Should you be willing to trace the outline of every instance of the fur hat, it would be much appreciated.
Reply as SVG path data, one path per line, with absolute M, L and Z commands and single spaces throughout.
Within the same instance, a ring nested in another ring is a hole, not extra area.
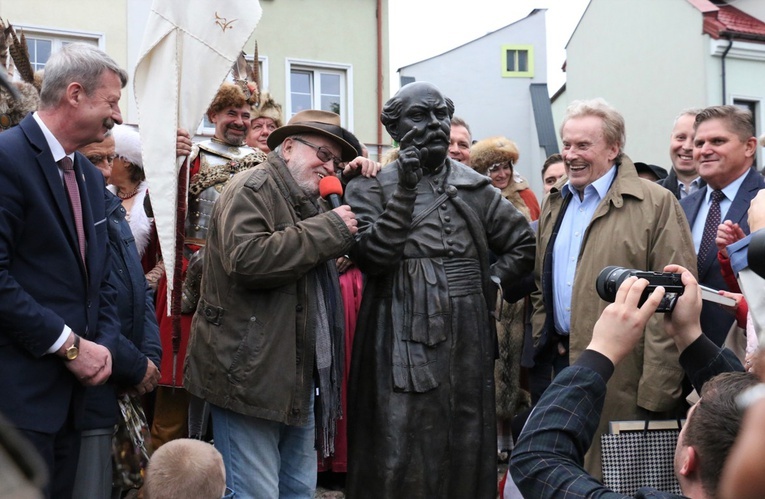
M 121 125 L 117 124 L 112 128 L 112 132 L 115 142 L 115 154 L 129 163 L 143 169 L 141 145 L 139 132 L 134 128 L 128 125 Z
M 282 110 L 282 106 L 273 100 L 273 99 L 268 92 L 261 92 L 260 101 L 259 105 L 253 105 L 251 117 L 252 120 L 263 117 L 272 119 L 277 127 L 278 128 L 283 126 Z
M 480 173 L 486 174 L 492 165 L 509 161 L 514 165 L 519 160 L 519 152 L 517 146 L 513 141 L 501 136 L 496 136 L 478 141 L 471 147 L 470 156 L 470 161 L 471 167 Z
M 211 115 L 215 114 L 229 107 L 240 107 L 253 104 L 247 98 L 241 88 L 237 85 L 232 83 L 224 82 L 219 89 L 215 97 L 209 106 L 206 114 L 211 120 Z
M 332 140 L 342 147 L 341 157 L 342 161 L 351 161 L 357 157 L 359 151 L 348 141 L 349 132 L 340 126 L 340 116 L 332 112 L 317 110 L 304 110 L 294 115 L 285 126 L 278 128 L 267 137 L 267 144 L 271 150 L 275 150 L 286 138 L 294 135 L 309 134 L 323 136 Z

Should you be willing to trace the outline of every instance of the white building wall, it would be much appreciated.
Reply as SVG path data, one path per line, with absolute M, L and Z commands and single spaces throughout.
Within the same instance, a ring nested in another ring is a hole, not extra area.
M 675 116 L 685 108 L 707 106 L 718 71 L 710 59 L 708 46 L 702 33 L 702 14 L 685 0 L 592 0 L 567 47 L 567 84 L 563 102 L 555 102 L 556 127 L 560 125 L 564 109 L 572 100 L 602 97 L 624 115 L 627 131 L 626 153 L 635 161 L 642 161 L 669 167 L 669 138 Z
M 546 83 L 547 73 L 545 11 L 541 10 L 533 15 L 438 56 L 401 68 L 400 75 L 413 77 L 418 81 L 428 81 L 438 86 L 442 92 L 454 101 L 456 115 L 464 119 L 470 126 L 474 140 L 502 134 L 517 143 L 520 151 L 520 157 L 517 170 L 528 179 L 533 190 L 540 196 L 542 192 L 540 169 L 545 156 L 539 145 L 528 86 L 532 83 Z M 534 78 L 503 78 L 501 74 L 501 47 L 506 44 L 534 46 Z

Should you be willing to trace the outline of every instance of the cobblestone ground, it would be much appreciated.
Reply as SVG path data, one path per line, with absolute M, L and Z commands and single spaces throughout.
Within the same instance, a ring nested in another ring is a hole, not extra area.
M 328 490 L 322 487 L 318 487 L 315 495 L 315 499 L 344 499 L 345 495 L 343 491 L 339 490 Z M 507 469 L 507 464 L 499 464 L 497 472 L 498 472 L 498 482 L 502 479 Z
M 317 487 L 316 496 L 315 494 L 315 499 L 344 499 L 345 495 L 343 491 L 328 490 L 321 487 Z

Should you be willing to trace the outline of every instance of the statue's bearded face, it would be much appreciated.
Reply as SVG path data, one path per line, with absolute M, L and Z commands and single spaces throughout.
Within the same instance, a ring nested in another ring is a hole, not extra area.
M 401 95 L 403 107 L 397 128 L 402 150 L 410 146 L 414 146 L 420 150 L 427 149 L 427 155 L 423 167 L 430 169 L 438 168 L 447 157 L 450 140 L 450 121 L 449 110 L 445 99 L 437 88 L 420 86 L 411 92 Z

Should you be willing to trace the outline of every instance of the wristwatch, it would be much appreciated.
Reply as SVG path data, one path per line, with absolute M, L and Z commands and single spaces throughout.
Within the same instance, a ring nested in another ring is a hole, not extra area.
M 65 350 L 65 355 L 67 360 L 71 361 L 76 359 L 79 354 L 79 350 L 80 338 L 76 333 L 74 336 L 74 343 L 70 347 Z

